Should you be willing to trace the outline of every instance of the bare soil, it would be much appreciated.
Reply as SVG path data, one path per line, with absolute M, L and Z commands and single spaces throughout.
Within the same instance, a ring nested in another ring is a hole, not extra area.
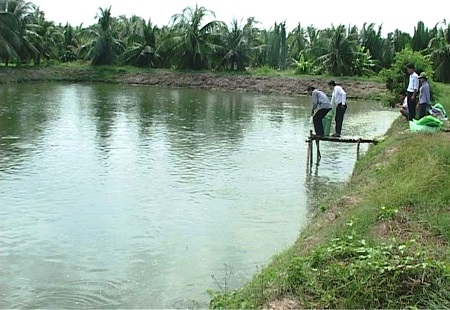
M 329 88 L 327 84 L 329 80 L 322 77 L 288 77 L 266 76 L 240 75 L 227 75 L 211 73 L 187 73 L 183 72 L 158 70 L 153 71 L 149 74 L 126 74 L 120 77 L 119 81 L 123 83 L 152 85 L 156 85 L 166 87 L 184 87 L 197 88 L 209 90 L 219 90 L 249 92 L 269 94 L 295 95 L 296 94 L 307 95 L 306 88 L 311 85 L 328 92 Z M 356 81 L 346 80 L 341 83 L 350 98 L 369 98 L 378 97 L 386 92 L 385 84 L 372 81 Z M 338 79 L 335 80 L 339 83 Z
M 41 81 L 101 82 L 146 85 L 175 88 L 195 88 L 209 90 L 215 90 L 290 95 L 307 95 L 306 88 L 310 85 L 330 93 L 327 83 L 331 78 L 317 76 L 305 77 L 259 76 L 247 74 L 240 75 L 211 72 L 184 72 L 161 69 L 148 69 L 136 70 L 117 67 L 110 69 L 97 68 L 86 66 L 75 67 L 43 66 L 39 67 L 10 68 L 0 67 L 0 83 L 11 83 Z M 383 83 L 373 81 L 349 80 L 339 81 L 339 78 L 334 78 L 346 91 L 349 98 L 358 98 L 362 99 L 377 98 L 387 92 Z

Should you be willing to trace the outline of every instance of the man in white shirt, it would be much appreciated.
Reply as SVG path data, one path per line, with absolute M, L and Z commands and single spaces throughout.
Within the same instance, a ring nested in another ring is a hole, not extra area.
M 336 121 L 335 129 L 335 133 L 331 136 L 336 137 L 340 137 L 341 133 L 344 116 L 347 109 L 346 98 L 346 93 L 341 86 L 337 85 L 332 79 L 328 84 L 333 90 L 332 94 L 331 101 L 333 108 L 336 108 L 335 123 Z
M 407 96 L 408 106 L 409 116 L 409 120 L 415 119 L 416 114 L 417 96 L 418 91 L 419 87 L 419 81 L 417 73 L 415 72 L 415 68 L 414 64 L 410 63 L 409 62 L 406 66 L 407 72 L 409 76 L 409 81 L 407 89 Z

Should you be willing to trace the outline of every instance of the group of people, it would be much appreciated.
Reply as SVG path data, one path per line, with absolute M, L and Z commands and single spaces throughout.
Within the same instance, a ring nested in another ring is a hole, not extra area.
M 415 71 L 415 65 L 410 63 L 406 65 L 407 72 L 409 76 L 409 81 L 408 86 L 406 92 L 402 91 L 399 95 L 400 102 L 400 112 L 406 119 L 410 121 L 416 118 L 417 113 L 417 119 L 420 119 L 426 115 L 428 109 L 431 105 L 431 90 L 427 75 L 424 71 L 418 75 Z
M 336 109 L 335 118 L 335 133 L 330 136 L 335 137 L 340 137 L 341 135 L 343 121 L 347 108 L 346 93 L 342 87 L 338 85 L 332 79 L 328 84 L 332 91 L 331 101 L 324 92 L 312 86 L 308 86 L 307 90 L 311 98 L 313 104 L 311 115 L 313 120 L 314 128 L 316 136 L 320 137 L 324 137 L 324 129 L 322 121 L 325 116 L 334 108 Z
M 307 90 L 311 98 L 313 107 L 311 114 L 314 126 L 316 136 L 320 137 L 324 136 L 324 129 L 322 121 L 327 114 L 335 107 L 335 133 L 330 136 L 335 137 L 340 137 L 341 135 L 343 121 L 347 108 L 346 93 L 342 87 L 338 85 L 332 79 L 328 84 L 332 91 L 331 101 L 324 92 L 312 86 L 308 86 Z M 431 90 L 427 75 L 424 71 L 419 75 L 415 72 L 415 68 L 414 64 L 410 63 L 405 66 L 410 79 L 406 91 L 400 93 L 400 113 L 410 121 L 414 119 L 420 119 L 424 117 L 431 106 Z

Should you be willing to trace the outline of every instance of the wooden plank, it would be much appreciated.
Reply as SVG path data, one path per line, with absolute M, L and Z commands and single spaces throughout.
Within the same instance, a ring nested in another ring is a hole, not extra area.
M 310 136 L 312 137 L 308 138 L 314 141 L 328 141 L 332 142 L 349 143 L 370 143 L 377 144 L 378 142 L 377 140 L 371 139 L 362 138 L 354 137 L 325 137 Z

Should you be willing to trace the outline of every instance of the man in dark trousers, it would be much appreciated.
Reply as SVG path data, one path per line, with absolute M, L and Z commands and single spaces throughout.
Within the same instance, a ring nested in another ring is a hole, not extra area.
M 314 127 L 316 136 L 323 137 L 324 135 L 324 130 L 322 120 L 331 109 L 332 108 L 331 103 L 326 94 L 312 86 L 308 86 L 307 91 L 311 97 L 312 105 L 313 105 L 311 115 L 313 118 Z
M 336 107 L 336 111 L 335 120 L 336 123 L 335 128 L 335 133 L 331 136 L 336 137 L 340 137 L 341 135 L 343 121 L 345 113 L 347 109 L 346 97 L 346 93 L 341 86 L 337 85 L 333 79 L 327 84 L 332 88 L 332 92 L 331 103 L 333 108 Z
M 415 119 L 416 113 L 417 97 L 419 86 L 419 81 L 417 73 L 415 72 L 415 68 L 414 64 L 410 63 L 409 62 L 406 66 L 407 72 L 409 76 L 409 81 L 407 89 L 407 97 L 409 116 L 409 120 Z
M 428 108 L 431 107 L 431 97 L 430 84 L 429 84 L 427 76 L 425 72 L 422 72 L 419 76 L 419 80 L 421 85 L 419 89 L 418 106 L 418 112 L 419 114 L 418 119 L 420 119 L 426 115 L 427 113 Z

